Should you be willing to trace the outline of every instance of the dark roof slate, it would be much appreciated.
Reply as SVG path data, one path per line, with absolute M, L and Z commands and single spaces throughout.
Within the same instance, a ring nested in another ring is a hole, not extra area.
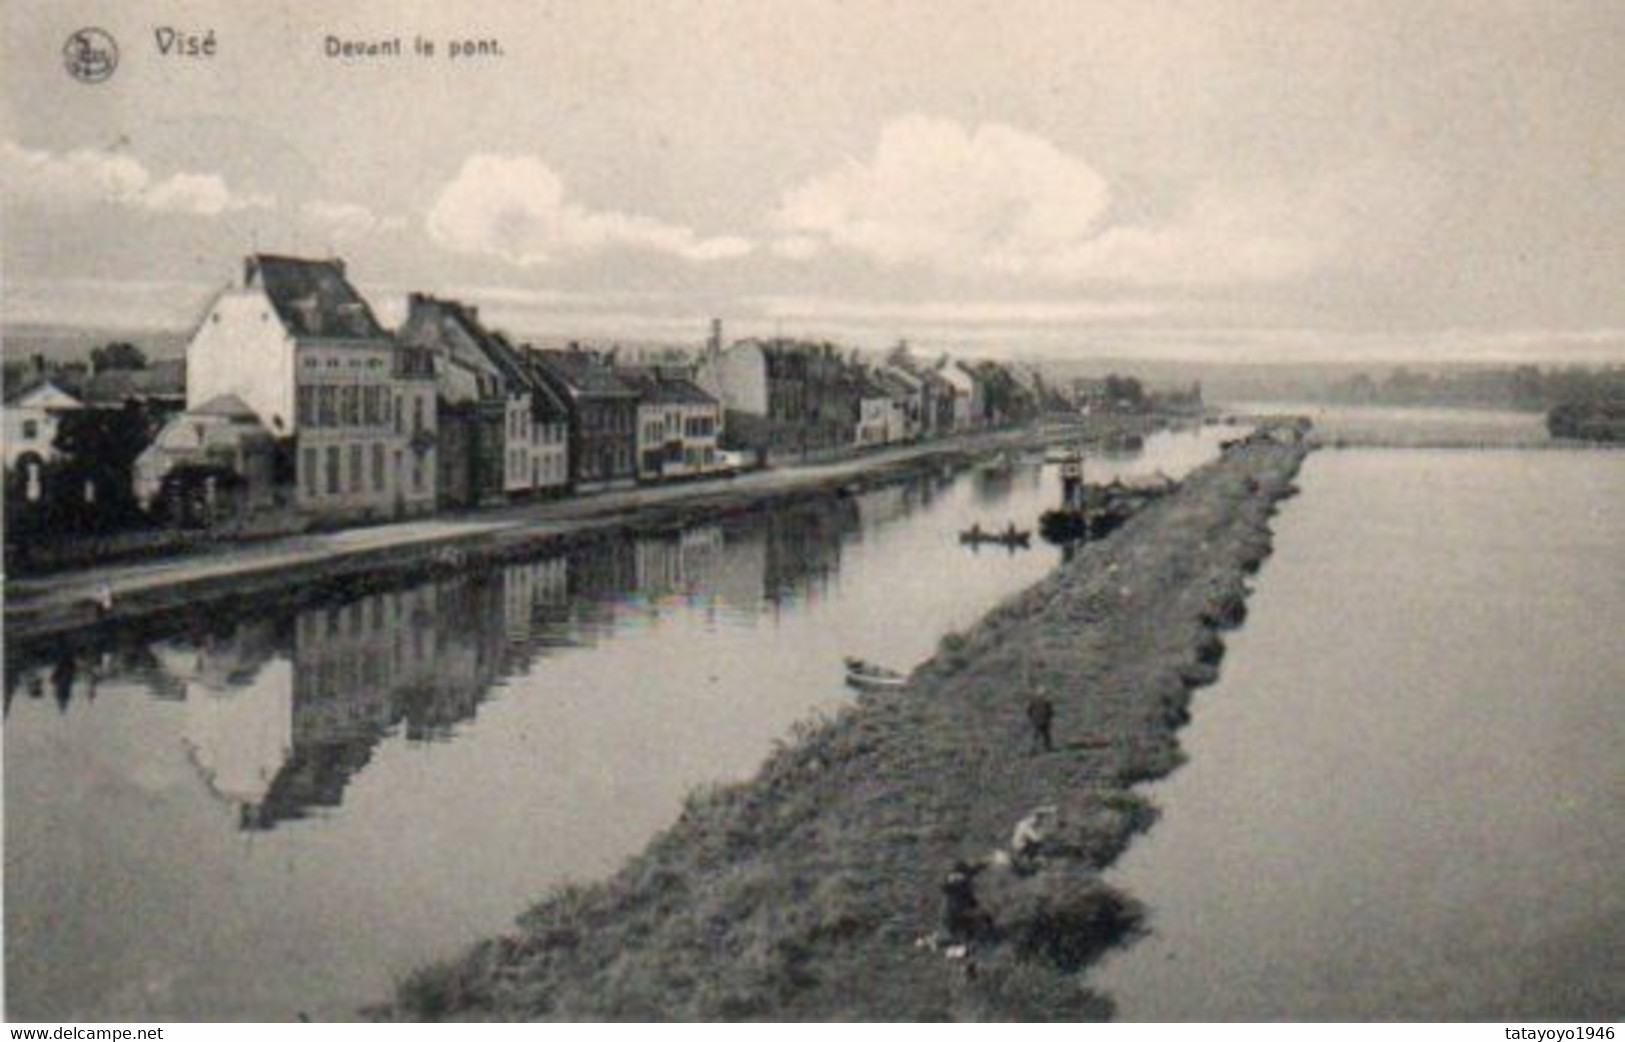
M 530 357 L 549 374 L 569 388 L 576 397 L 636 398 L 639 393 L 631 384 L 620 378 L 614 369 L 589 352 L 572 350 L 533 350 Z
M 268 254 L 255 254 L 248 261 L 248 283 L 262 286 L 284 326 L 296 337 L 313 339 L 378 340 L 389 336 L 364 299 L 347 279 L 343 262 L 338 260 L 316 260 Z

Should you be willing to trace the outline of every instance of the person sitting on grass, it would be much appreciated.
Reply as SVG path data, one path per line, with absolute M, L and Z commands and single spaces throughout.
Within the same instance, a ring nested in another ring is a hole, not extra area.
M 1013 831 L 1009 847 L 1011 867 L 1019 874 L 1025 875 L 1037 870 L 1046 854 L 1051 853 L 1050 846 L 1059 823 L 1059 810 L 1053 805 L 1043 805 L 1036 808 L 1019 822 Z

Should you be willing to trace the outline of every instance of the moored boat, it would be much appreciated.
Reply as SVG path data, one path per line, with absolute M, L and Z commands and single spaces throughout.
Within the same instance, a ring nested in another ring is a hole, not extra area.
M 847 684 L 859 688 L 874 689 L 903 687 L 907 682 L 907 677 L 900 672 L 854 657 L 846 657 L 845 662 Z
M 959 539 L 961 543 L 974 546 L 986 543 L 998 544 L 1012 549 L 1029 547 L 1031 532 L 1027 530 L 1018 530 L 1012 527 L 1002 531 L 985 531 L 978 526 L 974 526 L 970 529 L 959 533 Z

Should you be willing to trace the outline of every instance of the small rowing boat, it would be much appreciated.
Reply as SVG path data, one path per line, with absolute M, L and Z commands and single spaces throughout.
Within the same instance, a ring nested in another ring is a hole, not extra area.
M 1031 531 L 1010 528 L 1003 531 L 988 531 L 974 525 L 971 529 L 961 532 L 958 537 L 961 543 L 974 546 L 986 543 L 998 544 L 1011 549 L 1029 547 Z
M 901 673 L 864 660 L 852 657 L 846 657 L 845 662 L 847 684 L 862 689 L 898 688 L 906 684 L 907 678 Z

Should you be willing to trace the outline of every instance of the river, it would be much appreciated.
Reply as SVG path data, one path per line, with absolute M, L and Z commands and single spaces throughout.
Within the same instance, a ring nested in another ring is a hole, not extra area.
M 1245 627 L 1232 635 L 1219 684 L 1198 693 L 1183 741 L 1189 763 L 1147 791 L 1164 815 L 1112 870 L 1111 880 L 1149 906 L 1149 934 L 1091 973 L 1090 986 L 1112 998 L 1123 1020 L 1612 1020 L 1625 1006 L 1625 789 L 1625 452 L 1358 450 L 1312 455 L 1299 478 L 1303 493 L 1277 517 L 1275 552 L 1260 575 Z
M 929 657 L 943 633 L 965 627 L 1055 566 L 1058 552 L 1040 543 L 1028 552 L 962 548 L 955 534 L 972 523 L 1030 527 L 1060 496 L 1055 468 L 1028 461 L 646 538 L 617 540 L 565 555 L 278 614 L 216 617 L 171 633 L 120 632 L 93 653 L 54 661 L 7 660 L 5 750 L 7 1013 L 22 1020 L 334 1018 L 386 996 L 400 975 L 508 927 L 517 914 L 558 883 L 605 876 L 679 815 L 684 795 L 702 784 L 747 776 L 797 720 L 844 703 L 843 655 L 909 667 Z M 1154 434 L 1139 455 L 1090 461 L 1090 480 L 1161 470 L 1175 477 L 1212 455 L 1224 430 Z

